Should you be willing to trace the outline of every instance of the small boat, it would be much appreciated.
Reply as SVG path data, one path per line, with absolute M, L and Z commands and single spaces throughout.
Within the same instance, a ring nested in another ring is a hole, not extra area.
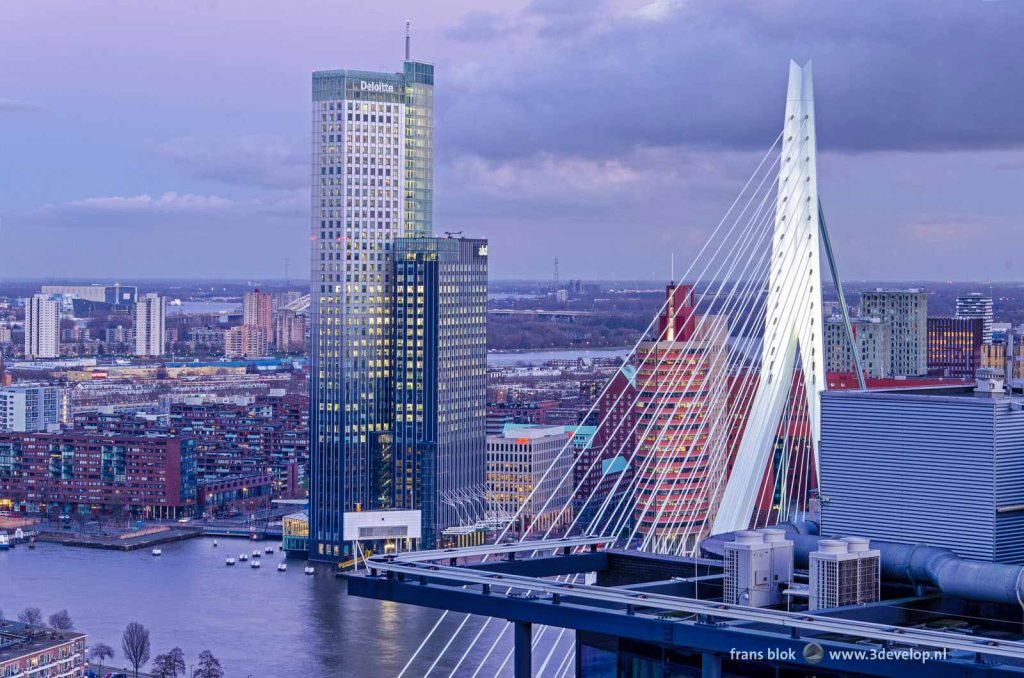
M 229 557 L 226 560 L 226 565 L 229 566 L 233 566 L 237 563 L 236 562 L 235 558 Z
M 157 557 L 162 555 L 162 550 L 159 548 L 153 548 L 151 552 L 153 556 Z
M 244 553 L 243 553 L 239 555 L 238 560 L 241 561 L 247 561 L 249 558 L 248 554 Z
M 255 558 L 259 558 L 260 556 L 261 555 L 259 550 L 257 549 L 252 551 L 252 557 Z
M 218 545 L 218 544 L 217 540 L 213 540 L 212 546 L 216 548 Z
M 311 575 L 315 574 L 315 569 L 312 565 L 307 565 L 304 569 L 304 573 L 307 575 Z
M 4 551 L 9 549 L 11 545 L 7 532 L 2 532 L 4 533 L 0 533 L 0 551 Z
M 260 568 L 261 565 L 259 560 L 253 560 L 250 564 L 250 568 L 255 569 Z
M 36 546 L 35 540 L 35 536 L 30 536 L 28 546 L 30 550 L 34 550 Z
M 273 554 L 274 552 L 274 547 L 272 546 L 268 546 L 265 550 L 265 554 Z
M 287 564 L 283 563 L 279 563 L 277 567 L 277 571 L 282 572 L 288 571 L 287 570 Z

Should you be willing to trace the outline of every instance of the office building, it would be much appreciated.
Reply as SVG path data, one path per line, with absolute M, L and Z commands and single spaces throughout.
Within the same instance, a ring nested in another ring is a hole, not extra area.
M 993 341 L 993 301 L 991 296 L 976 292 L 956 298 L 955 318 L 981 318 L 983 322 L 983 343 L 990 345 Z
M 927 316 L 928 296 L 926 291 L 919 289 L 896 290 L 879 288 L 872 291 L 863 292 L 861 298 L 861 316 L 879 319 L 882 323 L 888 323 L 891 331 L 890 366 L 887 376 L 919 376 L 927 374 Z
M 965 386 L 863 391 L 828 391 L 822 394 L 821 492 L 827 499 L 822 509 L 822 529 L 826 534 L 857 534 L 868 538 L 948 548 L 966 558 L 1024 565 L 1024 511 L 1017 488 L 1024 482 L 1024 465 L 1020 465 L 1020 441 L 1024 433 L 1024 399 L 1002 394 L 1002 380 L 986 376 L 977 387 Z
M 982 346 L 992 346 L 983 344 L 985 334 L 983 317 L 929 317 L 927 321 L 928 333 L 928 364 L 929 374 L 938 376 L 974 379 L 976 371 L 982 367 Z
M 433 154 L 433 66 L 408 59 L 399 73 L 340 70 L 314 72 L 312 77 L 313 143 L 311 245 L 311 420 L 310 556 L 319 560 L 341 560 L 348 545 L 342 540 L 344 511 L 378 508 L 387 501 L 379 472 L 392 444 L 393 321 L 391 244 L 399 237 L 426 237 L 432 234 Z
M 51 358 L 59 357 L 60 307 L 59 301 L 44 294 L 38 294 L 25 300 L 25 330 L 24 349 L 25 357 L 30 359 Z
M 264 357 L 268 355 L 268 337 L 263 327 L 252 325 L 244 324 L 228 329 L 224 334 L 224 349 L 225 357 L 232 358 L 245 358 Z
M 486 462 L 487 504 L 493 517 L 503 522 L 515 519 L 512 533 L 521 534 L 531 528 L 531 534 L 542 534 L 547 530 L 567 527 L 572 521 L 571 508 L 565 508 L 572 492 L 571 473 L 574 464 L 569 435 L 562 426 L 550 427 L 523 428 L 509 427 L 501 434 L 487 437 Z M 569 474 L 569 481 L 561 482 Z
M 851 318 L 850 323 L 860 354 L 861 368 L 867 377 L 880 378 L 887 376 L 891 365 L 891 326 L 877 318 Z M 824 347 L 826 354 L 825 372 L 855 372 L 853 356 L 843 319 L 839 317 L 832 317 L 825 320 L 824 329 Z
M 484 518 L 486 506 L 486 329 L 488 252 L 486 240 L 459 238 L 400 238 L 393 243 L 392 276 L 394 291 L 393 325 L 394 329 L 393 359 L 394 406 L 392 455 L 384 471 L 386 507 L 422 510 L 422 548 L 433 548 L 439 535 L 447 528 L 470 525 Z
M 257 289 L 252 292 L 248 292 L 243 297 L 243 325 L 262 328 L 265 336 L 269 341 L 273 336 L 272 307 L 272 295 Z
M 155 357 L 165 355 L 166 303 L 166 299 L 154 293 L 150 293 L 139 299 L 135 306 L 135 355 L 143 357 Z
M 65 296 L 73 299 L 115 306 L 132 306 L 137 302 L 138 294 L 137 287 L 116 283 L 112 285 L 93 284 L 89 285 L 43 285 L 40 292 L 45 295 Z
M 0 387 L 0 431 L 25 432 L 41 432 L 70 423 L 70 396 L 68 390 L 56 386 L 36 385 L 21 385 L 15 386 Z
M 637 349 L 636 379 L 638 422 L 636 472 L 639 476 L 635 493 L 635 509 L 639 534 L 655 543 L 691 551 L 710 528 L 724 484 L 715 480 L 724 476 L 727 462 L 729 424 L 728 411 L 728 383 L 726 370 L 728 327 L 724 318 L 709 315 L 699 319 L 695 314 L 692 286 L 671 284 L 667 289 L 668 303 L 659 321 L 660 337 L 641 342 Z

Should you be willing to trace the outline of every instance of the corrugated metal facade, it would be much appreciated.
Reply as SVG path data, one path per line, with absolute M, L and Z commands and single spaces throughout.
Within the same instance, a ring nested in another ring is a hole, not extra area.
M 971 395 L 877 392 L 831 392 L 822 394 L 821 487 L 826 502 L 822 510 L 822 534 L 867 536 L 871 538 L 947 547 L 967 558 L 1024 564 L 1024 512 L 1011 509 L 1024 503 L 1024 412 L 1011 408 L 1011 398 L 984 398 Z

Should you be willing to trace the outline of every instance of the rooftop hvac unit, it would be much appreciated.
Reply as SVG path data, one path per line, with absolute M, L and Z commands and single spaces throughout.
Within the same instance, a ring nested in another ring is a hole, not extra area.
M 810 590 L 809 609 L 825 609 L 874 602 L 880 599 L 880 551 L 870 549 L 868 539 L 849 537 L 840 540 L 821 540 L 817 551 L 812 552 L 809 557 L 810 571 Z
M 737 533 L 735 542 L 725 544 L 725 577 L 723 589 L 723 601 L 727 603 L 763 607 L 782 603 L 781 589 L 792 582 L 793 558 L 793 543 L 785 538 L 783 530 L 765 530 L 760 532 L 746 531 Z

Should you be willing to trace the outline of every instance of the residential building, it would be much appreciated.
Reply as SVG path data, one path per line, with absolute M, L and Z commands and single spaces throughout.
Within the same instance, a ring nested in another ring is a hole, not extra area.
M 486 507 L 486 421 L 487 329 L 486 322 L 488 259 L 486 239 L 448 238 L 399 238 L 393 243 L 392 274 L 394 289 L 393 328 L 393 440 L 391 457 L 384 470 L 384 507 L 422 510 L 422 548 L 434 548 L 441 533 L 447 528 L 469 526 L 484 518 Z
M 135 306 L 135 355 L 143 357 L 158 357 L 165 354 L 166 310 L 166 299 L 154 293 L 150 293 L 139 299 Z
M 194 441 L 163 435 L 101 435 L 76 431 L 57 433 L 0 433 L 0 505 L 8 510 L 46 513 L 59 510 L 63 513 L 126 512 L 139 517 L 171 519 L 191 515 L 196 502 L 196 462 Z
M 243 325 L 262 328 L 269 341 L 273 337 L 272 306 L 272 296 L 268 293 L 256 289 L 243 295 Z
M 563 426 L 553 427 L 519 428 L 509 427 L 502 434 L 487 437 L 486 481 L 488 509 L 492 517 L 505 522 L 515 518 L 513 532 L 522 534 L 529 529 L 532 534 L 542 534 L 550 528 L 565 528 L 572 522 L 570 499 L 573 490 L 571 482 L 562 482 L 565 476 L 571 477 L 573 462 L 570 437 Z
M 981 318 L 983 322 L 983 344 L 989 344 L 993 343 L 993 301 L 991 296 L 977 292 L 956 298 L 955 318 Z
M 0 387 L 0 431 L 27 432 L 39 432 L 70 423 L 70 398 L 68 390 L 59 386 L 27 385 Z
M 25 357 L 30 359 L 53 358 L 59 357 L 60 353 L 59 339 L 60 325 L 60 301 L 44 294 L 37 294 L 25 301 L 25 316 L 24 349 Z
M 891 351 L 892 347 L 891 326 L 878 318 L 859 318 L 850 318 L 851 327 L 860 353 L 861 368 L 867 377 L 880 378 L 888 376 L 891 366 Z M 825 372 L 854 372 L 853 355 L 843 319 L 839 317 L 829 317 L 824 324 L 824 348 L 826 355 Z
M 928 296 L 926 291 L 919 289 L 906 289 L 902 290 L 878 288 L 872 291 L 863 292 L 861 298 L 861 316 L 879 319 L 882 323 L 888 323 L 891 331 L 890 365 L 887 376 L 919 376 L 927 374 L 927 318 Z
M 58 678 L 85 678 L 88 665 L 88 655 L 87 634 L 67 629 L 56 634 L 47 627 L 31 625 L 16 621 L 0 619 L 0 676 L 35 678 L 51 677 Z
M 974 378 L 975 374 L 982 366 L 982 346 L 993 346 L 984 342 L 985 333 L 983 317 L 928 317 L 928 363 L 929 373 L 938 376 L 965 378 Z M 1001 371 L 1004 366 L 998 366 Z
M 311 446 L 310 557 L 320 560 L 341 560 L 350 546 L 342 539 L 344 512 L 381 507 L 388 493 L 381 486 L 380 470 L 391 453 L 393 416 L 393 293 L 391 247 L 398 237 L 429 237 L 432 232 L 433 176 L 433 66 L 407 59 L 399 73 L 340 70 L 314 72 L 312 79 L 313 118 L 311 252 Z
M 232 358 L 241 358 L 264 357 L 268 355 L 268 336 L 263 327 L 252 325 L 244 324 L 228 329 L 224 334 L 224 349 L 225 357 Z
M 726 368 L 728 328 L 725 318 L 714 316 L 695 316 L 691 285 L 670 285 L 667 289 L 668 303 L 659 321 L 660 335 L 638 344 L 636 356 L 636 378 L 638 421 L 636 468 L 635 512 L 639 534 L 660 544 L 691 551 L 710 528 L 723 484 L 714 480 L 724 476 L 727 463 L 729 430 L 728 383 Z
M 306 349 L 306 315 L 293 310 L 281 308 L 274 316 L 274 345 L 276 350 L 287 353 L 304 353 Z

